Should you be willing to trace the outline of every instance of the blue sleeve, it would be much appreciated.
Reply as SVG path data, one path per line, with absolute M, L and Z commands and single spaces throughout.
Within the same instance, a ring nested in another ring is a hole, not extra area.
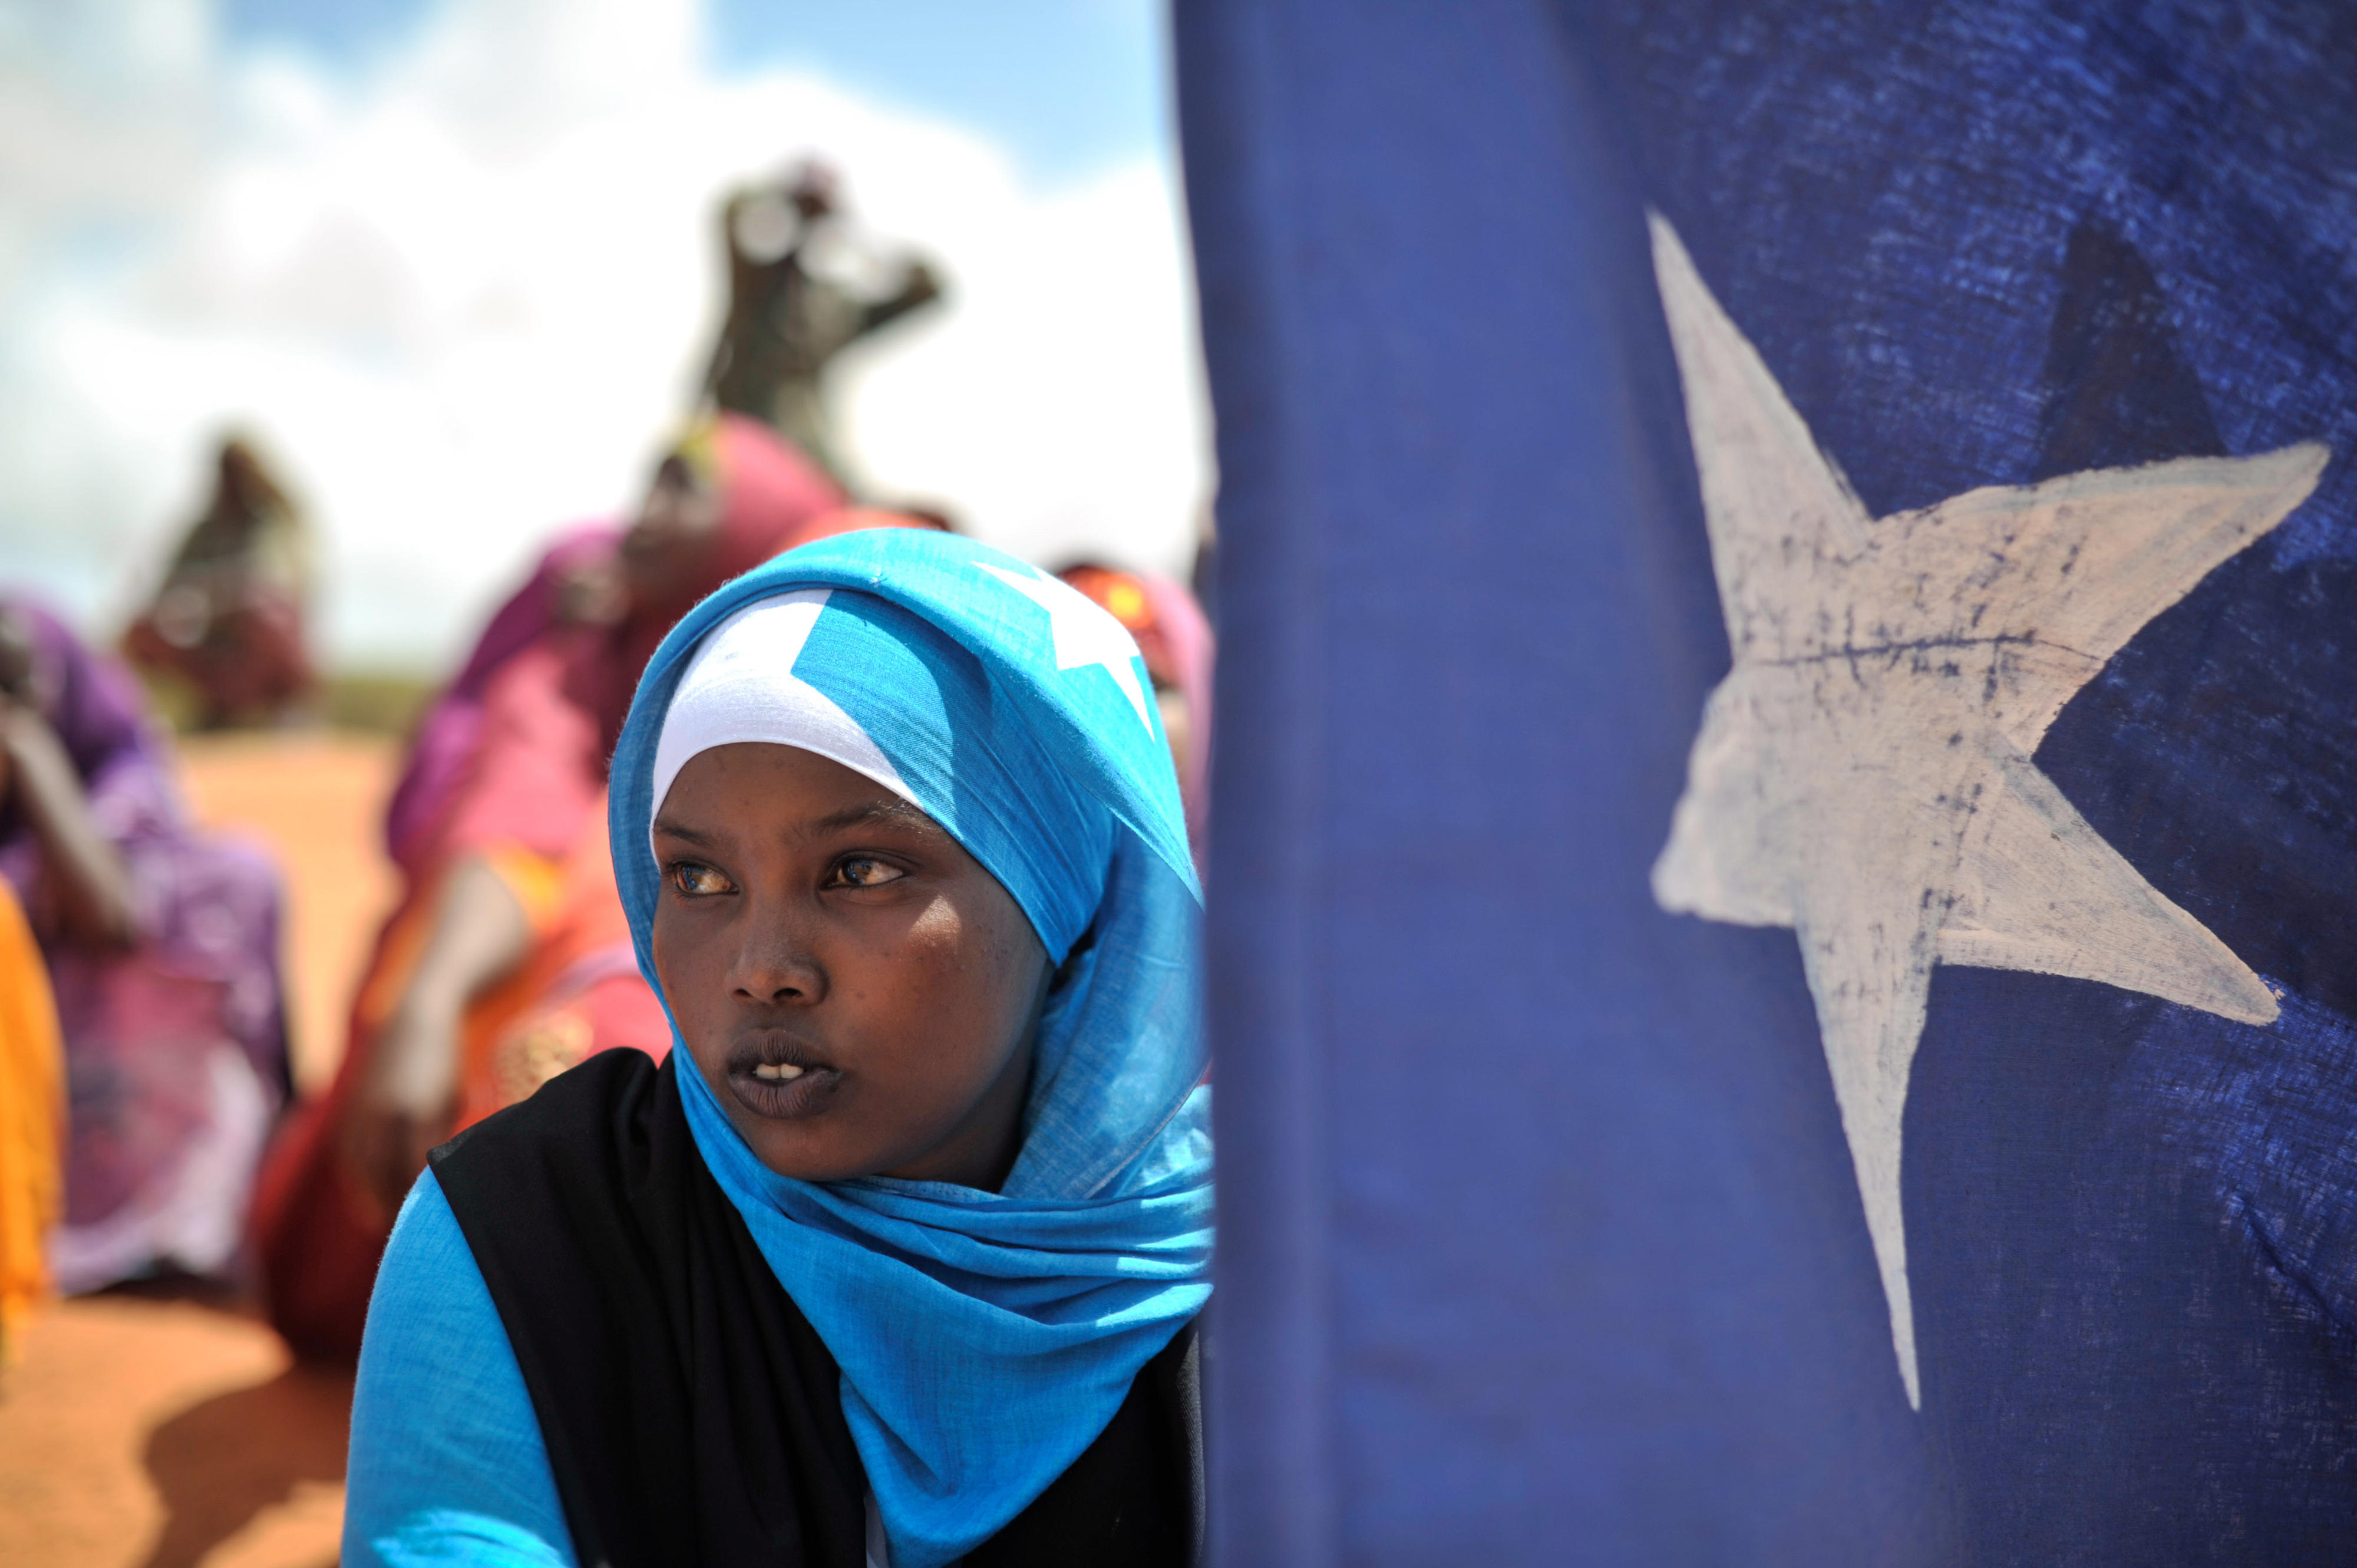
M 456 1218 L 430 1170 L 414 1186 L 394 1226 L 372 1294 L 360 1362 L 352 1418 L 342 1562 L 349 1568 L 578 1568 L 542 1434 L 510 1340 Z

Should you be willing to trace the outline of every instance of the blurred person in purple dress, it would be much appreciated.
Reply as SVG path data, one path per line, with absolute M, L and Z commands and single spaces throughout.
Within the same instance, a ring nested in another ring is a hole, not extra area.
M 49 1241 L 56 1285 L 70 1294 L 164 1270 L 219 1275 L 233 1267 L 257 1156 L 290 1088 L 278 958 L 281 892 L 277 869 L 260 849 L 199 834 L 177 790 L 168 755 L 127 671 L 91 651 L 56 618 L 20 598 L 0 597 L 0 869 L 25 909 L 48 972 L 65 1049 L 69 1125 L 63 1221 Z

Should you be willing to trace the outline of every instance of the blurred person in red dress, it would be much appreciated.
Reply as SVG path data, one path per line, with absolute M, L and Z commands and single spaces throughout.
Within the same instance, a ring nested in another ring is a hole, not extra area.
M 461 671 L 424 716 L 387 812 L 387 849 L 404 875 L 404 898 L 385 922 L 353 1006 L 346 1054 L 330 1090 L 302 1112 L 270 1157 L 253 1216 L 274 1323 L 298 1350 L 338 1358 L 355 1354 L 375 1268 L 393 1215 L 433 1146 L 596 1051 L 630 1045 L 660 1058 L 671 1043 L 667 1021 L 637 971 L 606 852 L 605 769 L 640 671 L 667 629 L 703 596 L 763 560 L 802 542 L 860 527 L 914 525 L 914 519 L 846 508 L 841 489 L 813 464 L 757 421 L 726 412 L 701 421 L 661 464 L 639 516 L 627 530 L 589 526 L 559 536 L 525 585 L 496 613 Z

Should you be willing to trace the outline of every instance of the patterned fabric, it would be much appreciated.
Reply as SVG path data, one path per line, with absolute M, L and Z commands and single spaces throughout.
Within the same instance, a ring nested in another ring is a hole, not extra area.
M 530 953 L 516 973 L 469 1009 L 461 1043 L 461 1100 L 456 1127 L 461 1129 L 529 1096 L 549 1079 L 598 1051 L 628 1045 L 660 1061 L 671 1047 L 670 1027 L 662 1007 L 638 973 L 629 927 L 615 891 L 601 802 L 597 817 L 562 861 L 551 862 L 520 850 L 495 856 L 492 863 L 511 886 L 522 892 L 534 933 Z

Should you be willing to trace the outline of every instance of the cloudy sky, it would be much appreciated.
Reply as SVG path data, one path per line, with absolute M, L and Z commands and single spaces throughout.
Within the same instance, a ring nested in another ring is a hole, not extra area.
M 864 349 L 841 381 L 848 442 L 876 491 L 943 501 L 979 536 L 1048 560 L 1087 547 L 1148 566 L 1182 564 L 1211 480 L 1157 5 L 1141 0 L 0 0 L 0 577 L 33 585 L 98 632 L 112 632 L 202 496 L 206 453 L 225 425 L 254 432 L 307 500 L 323 533 L 327 654 L 345 667 L 417 667 L 448 659 L 553 525 L 628 507 L 664 433 L 688 406 L 719 304 L 716 194 L 815 149 L 837 162 L 864 229 L 930 250 L 952 279 L 954 304 Z

